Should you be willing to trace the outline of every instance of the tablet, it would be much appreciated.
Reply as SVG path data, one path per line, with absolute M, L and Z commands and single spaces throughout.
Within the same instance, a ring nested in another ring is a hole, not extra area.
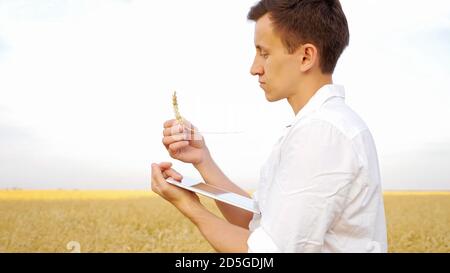
M 243 209 L 249 211 L 253 213 L 260 214 L 260 212 L 255 201 L 252 199 L 220 188 L 206 183 L 198 179 L 191 178 L 187 177 L 183 177 L 181 182 L 175 180 L 171 178 L 166 179 L 167 182 L 171 184 L 185 189 L 220 201 Z

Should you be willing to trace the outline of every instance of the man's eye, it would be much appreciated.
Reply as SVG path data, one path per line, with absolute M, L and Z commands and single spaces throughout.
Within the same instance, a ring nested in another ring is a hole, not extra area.
M 259 55 L 266 59 L 266 58 L 270 55 L 266 53 L 262 53 Z

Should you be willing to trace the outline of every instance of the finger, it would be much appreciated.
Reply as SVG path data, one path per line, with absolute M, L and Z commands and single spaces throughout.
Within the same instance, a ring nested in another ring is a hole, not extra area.
M 166 170 L 171 168 L 172 164 L 171 162 L 162 162 L 158 164 L 162 172 L 164 172 Z
M 184 128 L 189 128 L 193 130 L 194 128 L 195 130 L 195 127 L 189 120 L 184 118 L 183 116 L 182 119 L 182 120 Z M 176 123 L 178 124 L 178 120 Z
M 162 174 L 158 164 L 154 163 L 153 162 L 151 166 L 152 172 L 152 189 L 156 189 L 159 187 L 160 181 L 164 179 L 163 175 Z
M 153 162 L 151 166 L 152 168 L 152 177 L 155 178 L 161 178 L 162 176 L 162 172 L 158 164 L 154 163 Z
M 169 169 L 163 172 L 165 173 L 162 173 L 166 176 L 174 178 L 176 180 L 181 181 L 183 177 L 182 175 L 173 169 Z
M 189 142 L 187 141 L 179 141 L 181 142 L 176 142 L 172 144 L 169 145 L 168 148 L 171 152 L 177 152 L 178 150 L 183 148 L 189 146 Z
M 183 126 L 177 124 L 168 128 L 163 129 L 163 135 L 166 136 L 176 135 L 182 133 L 184 130 Z
M 197 127 L 192 124 L 192 123 L 187 120 L 183 119 L 183 123 L 185 128 L 187 128 L 189 140 L 200 140 L 201 138 L 201 136 L 199 132 Z
M 172 119 L 167 121 L 165 121 L 163 126 L 165 127 L 163 128 L 168 128 L 172 127 L 176 122 L 177 124 L 177 120 L 176 119 Z
M 183 122 L 183 124 L 185 127 L 190 128 L 194 127 L 192 123 L 188 120 L 184 118 L 182 118 Z
M 198 140 L 199 136 L 198 130 L 197 129 L 194 125 L 190 124 L 190 140 Z
M 163 141 L 162 139 L 163 144 L 167 146 L 167 145 L 171 145 L 173 143 L 185 140 L 186 139 L 186 135 L 182 134 L 178 135 L 176 135 L 163 137 Z

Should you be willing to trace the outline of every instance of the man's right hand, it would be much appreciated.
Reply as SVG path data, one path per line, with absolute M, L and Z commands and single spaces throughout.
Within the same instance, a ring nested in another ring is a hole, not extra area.
M 164 145 L 173 159 L 176 159 L 186 163 L 191 163 L 194 165 L 198 165 L 204 162 L 210 155 L 203 137 L 193 125 L 187 120 L 183 119 L 183 126 L 180 125 L 176 119 L 172 119 L 165 122 L 164 124 L 163 137 L 162 141 Z

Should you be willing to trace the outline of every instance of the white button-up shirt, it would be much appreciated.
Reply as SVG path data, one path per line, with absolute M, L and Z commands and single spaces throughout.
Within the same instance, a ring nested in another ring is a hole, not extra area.
M 254 195 L 257 205 L 261 211 L 260 215 L 255 214 L 249 225 L 251 233 L 247 243 L 249 252 L 387 252 L 387 239 L 385 217 L 377 153 L 372 135 L 363 120 L 345 104 L 345 95 L 343 87 L 336 85 L 324 85 L 298 113 L 293 122 L 274 146 L 271 154 L 261 170 L 258 188 Z

